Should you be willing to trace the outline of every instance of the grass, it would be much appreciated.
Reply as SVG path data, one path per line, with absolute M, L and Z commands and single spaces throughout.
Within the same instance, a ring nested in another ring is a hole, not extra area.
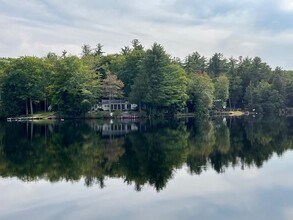
M 53 112 L 40 112 L 33 114 L 33 117 L 36 118 L 46 118 L 55 116 L 55 113 Z

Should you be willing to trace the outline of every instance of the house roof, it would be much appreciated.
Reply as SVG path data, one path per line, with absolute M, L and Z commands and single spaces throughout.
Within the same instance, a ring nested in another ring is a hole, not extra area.
M 117 100 L 111 100 L 111 104 L 130 104 L 128 102 L 124 100 L 120 100 L 116 99 Z M 110 101 L 106 99 L 102 99 L 102 102 L 100 103 L 105 104 L 109 104 L 110 102 Z

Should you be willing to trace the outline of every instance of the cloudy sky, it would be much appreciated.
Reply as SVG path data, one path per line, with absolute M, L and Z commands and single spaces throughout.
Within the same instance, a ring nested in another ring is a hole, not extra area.
M 154 41 L 163 45 L 169 54 L 182 58 L 191 53 L 197 51 L 202 55 L 209 57 L 216 52 L 221 52 L 227 57 L 249 56 L 250 57 L 259 56 L 273 67 L 280 66 L 286 69 L 293 69 L 293 0 L 158 0 L 41 0 L 0 0 L 0 57 L 14 57 L 26 55 L 44 56 L 49 52 L 54 52 L 59 54 L 65 49 L 71 54 L 81 55 L 81 45 L 86 44 L 94 46 L 98 43 L 104 44 L 104 50 L 108 53 L 119 52 L 121 47 L 128 45 L 135 38 L 140 40 L 145 47 L 149 47 Z

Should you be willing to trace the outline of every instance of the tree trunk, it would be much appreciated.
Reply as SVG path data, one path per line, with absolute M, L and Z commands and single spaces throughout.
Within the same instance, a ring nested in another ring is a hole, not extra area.
M 33 105 L 31 97 L 30 99 L 30 112 L 32 116 L 33 114 Z
M 26 117 L 28 114 L 28 100 L 26 98 Z
M 44 112 L 48 111 L 47 110 L 47 101 L 45 97 L 44 104 Z
M 152 115 L 152 107 L 150 108 L 149 119 L 151 119 Z

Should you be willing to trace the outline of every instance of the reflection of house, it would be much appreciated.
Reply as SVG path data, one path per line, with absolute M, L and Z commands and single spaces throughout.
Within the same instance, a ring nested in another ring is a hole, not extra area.
M 106 99 L 102 99 L 102 102 L 98 104 L 95 104 L 92 109 L 94 111 L 102 110 L 105 111 L 109 111 L 109 110 L 111 106 L 111 110 L 119 110 L 123 111 L 134 110 L 138 107 L 137 106 L 136 104 L 131 104 L 130 102 L 123 100 L 112 100 L 110 101 Z
M 113 124 L 109 123 L 111 124 L 96 125 L 94 126 L 94 130 L 98 131 L 102 133 L 102 136 L 121 136 L 133 131 L 137 131 L 138 130 L 138 126 L 136 124 L 132 123 L 127 123 Z

